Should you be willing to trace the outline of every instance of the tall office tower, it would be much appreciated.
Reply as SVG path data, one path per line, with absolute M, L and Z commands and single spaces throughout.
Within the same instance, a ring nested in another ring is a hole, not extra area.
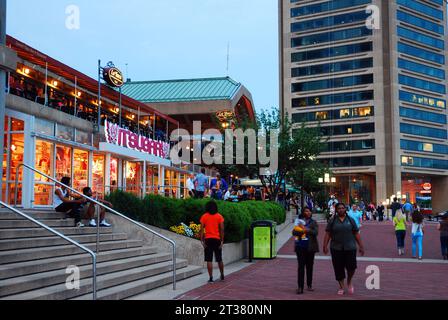
M 448 209 L 448 161 L 446 65 L 447 30 L 446 3 L 442 0 L 279 0 L 280 28 L 280 100 L 281 112 L 288 115 L 297 127 L 304 122 L 309 126 L 321 125 L 323 133 L 330 138 L 320 158 L 331 167 L 337 182 L 328 186 L 331 193 L 335 193 L 340 200 L 347 202 L 359 201 L 381 203 L 389 203 L 392 195 L 415 202 L 439 212 Z

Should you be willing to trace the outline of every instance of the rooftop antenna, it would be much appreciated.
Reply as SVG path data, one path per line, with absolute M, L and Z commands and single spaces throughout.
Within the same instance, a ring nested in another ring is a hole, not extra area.
M 229 70 L 230 54 L 230 42 L 228 42 L 227 47 L 227 60 L 226 75 L 229 76 Z
M 128 63 L 125 64 L 126 68 L 126 80 L 127 82 L 130 78 L 129 77 L 128 67 Z

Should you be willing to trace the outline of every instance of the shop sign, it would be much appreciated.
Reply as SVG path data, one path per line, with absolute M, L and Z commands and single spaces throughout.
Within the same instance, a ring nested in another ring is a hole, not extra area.
M 126 129 L 124 129 L 115 124 L 105 121 L 105 133 L 107 142 L 113 144 L 141 152 L 157 156 L 165 159 L 168 158 L 170 150 L 170 145 L 167 143 L 153 140 L 144 136 L 139 135 L 132 132 Z
M 115 67 L 108 67 L 103 69 L 103 78 L 110 86 L 115 87 L 122 87 L 124 83 L 124 80 L 123 75 L 121 71 Z
M 424 183 L 422 186 L 422 188 L 425 190 L 420 193 L 431 193 L 432 187 L 431 183 Z
M 224 110 L 216 113 L 217 118 L 222 122 L 224 122 L 234 118 L 235 117 L 235 113 L 233 111 L 229 110 Z

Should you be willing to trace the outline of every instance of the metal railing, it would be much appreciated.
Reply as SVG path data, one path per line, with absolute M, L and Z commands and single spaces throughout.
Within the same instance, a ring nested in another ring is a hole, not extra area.
M 176 243 L 172 240 L 149 228 L 138 222 L 133 220 L 126 216 L 109 207 L 101 202 L 97 200 L 87 196 L 80 192 L 62 183 L 40 171 L 26 164 L 22 163 L 16 169 L 15 194 L 15 200 L 14 198 L 15 207 L 17 207 L 18 191 L 18 183 L 19 171 L 21 167 L 26 168 L 52 181 L 57 185 L 63 186 L 70 191 L 91 202 L 105 209 L 110 213 L 112 213 L 122 218 L 164 240 L 170 243 L 172 247 L 173 273 L 173 290 L 176 290 Z M 97 255 L 99 253 L 100 225 L 100 213 L 97 216 L 97 230 L 96 251 Z
M 96 267 L 97 259 L 97 255 L 91 250 L 57 231 L 49 227 L 33 218 L 22 212 L 12 207 L 1 201 L 0 200 L 0 205 L 13 212 L 34 223 L 48 231 L 53 234 L 61 238 L 91 255 L 92 257 L 92 278 L 93 300 L 97 300 L 97 271 Z

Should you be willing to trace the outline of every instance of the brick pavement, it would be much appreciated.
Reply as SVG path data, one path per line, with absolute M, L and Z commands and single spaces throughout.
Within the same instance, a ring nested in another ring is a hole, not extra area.
M 358 262 L 358 270 L 354 279 L 355 295 L 340 297 L 336 295 L 338 288 L 331 263 L 327 258 L 318 258 L 315 263 L 314 287 L 316 291 L 311 293 L 306 291 L 304 295 L 295 294 L 297 279 L 297 262 L 294 258 L 292 250 L 292 242 L 290 241 L 280 250 L 279 254 L 288 256 L 270 261 L 259 261 L 238 272 L 228 276 L 224 282 L 216 282 L 212 284 L 207 284 L 178 297 L 179 300 L 330 300 L 350 300 L 354 299 L 369 300 L 389 300 L 448 299 L 448 264 L 440 260 L 440 263 L 410 262 L 396 262 L 362 261 Z M 389 222 L 382 224 L 373 222 L 365 224 L 362 234 L 365 242 L 367 257 L 397 258 L 395 251 L 395 240 L 392 226 Z M 428 225 L 424 245 L 424 258 L 440 259 L 438 233 L 434 225 Z M 370 265 L 375 265 L 380 268 L 381 276 L 381 290 L 367 290 L 365 283 L 367 279 L 366 268 Z M 204 275 L 204 283 L 208 276 Z M 324 225 L 319 227 L 324 231 Z M 408 247 L 410 242 L 407 237 Z

